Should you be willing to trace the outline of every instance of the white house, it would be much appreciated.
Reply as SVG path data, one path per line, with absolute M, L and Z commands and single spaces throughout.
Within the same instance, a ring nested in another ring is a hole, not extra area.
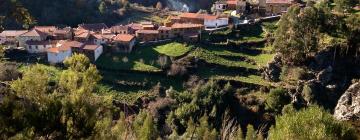
M 229 22 L 229 19 L 227 18 L 213 17 L 215 18 L 205 18 L 204 20 L 204 24 L 205 28 L 217 28 L 227 26 Z
M 59 63 L 63 63 L 64 60 L 72 55 L 71 48 L 69 47 L 64 46 L 60 46 L 58 47 L 54 47 L 50 48 L 47 50 L 47 54 L 48 62 L 54 64 Z
M 30 53 L 45 53 L 48 49 L 56 46 L 56 41 L 31 41 L 31 40 L 26 42 L 25 49 Z

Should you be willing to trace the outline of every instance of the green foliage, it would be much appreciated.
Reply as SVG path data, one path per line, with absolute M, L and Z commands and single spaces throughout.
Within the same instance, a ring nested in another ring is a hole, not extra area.
M 332 140 L 339 139 L 356 139 L 356 133 L 352 127 L 344 122 L 340 122 L 334 119 L 331 114 L 330 114 L 321 108 L 316 106 L 312 106 L 308 108 L 301 110 L 298 112 L 293 112 L 284 114 L 276 118 L 276 126 L 270 129 L 269 136 L 268 138 L 272 140 L 282 140 L 287 139 L 285 140 L 306 139 L 328 139 Z
M 115 131 L 94 131 L 101 129 L 113 130 L 112 116 L 113 112 L 112 99 L 110 96 L 98 96 L 94 95 L 94 87 L 100 78 L 95 67 L 87 64 L 82 61 L 78 62 L 76 61 L 85 59 L 70 58 L 68 62 L 69 69 L 65 70 L 61 73 L 51 68 L 41 65 L 35 65 L 23 70 L 23 77 L 15 81 L 11 84 L 11 89 L 15 92 L 6 94 L 0 107 L 0 135 L 1 139 L 6 139 L 11 137 L 23 139 L 39 139 L 44 136 L 51 137 L 55 139 L 75 139 L 86 138 L 93 136 L 98 138 L 103 137 L 113 136 L 123 130 Z M 122 125 L 123 121 L 117 122 Z M 75 55 L 74 57 L 84 57 Z
M 103 14 L 105 14 L 107 10 L 106 3 L 103 1 L 101 1 L 99 5 L 99 9 L 98 7 L 100 13 Z
M 173 57 L 177 57 L 181 56 L 185 54 L 191 50 L 192 46 L 188 46 L 188 45 L 176 42 L 171 42 L 173 43 L 170 43 L 163 45 L 155 47 L 154 50 L 161 54 L 162 54 Z
M 141 140 L 152 140 L 157 138 L 156 126 L 154 122 L 153 117 L 149 114 L 148 113 L 145 119 L 142 127 L 140 131 L 140 135 L 138 135 L 138 138 Z
M 234 139 L 237 140 L 244 140 L 244 136 L 240 125 L 238 128 L 234 133 Z
M 281 112 L 282 108 L 286 105 L 290 103 L 290 98 L 286 90 L 279 88 L 271 90 L 269 95 L 266 100 L 266 108 L 269 109 L 273 110 L 277 112 Z
M 282 114 L 284 114 L 296 112 L 296 110 L 292 104 L 287 104 L 289 105 L 285 105 L 282 110 Z
M 318 38 L 320 25 L 322 18 L 320 13 L 319 15 L 320 10 L 312 6 L 307 6 L 302 11 L 299 6 L 295 5 L 290 7 L 287 13 L 281 17 L 281 19 L 279 22 L 279 27 L 275 34 L 275 39 L 274 43 L 275 49 L 283 54 L 283 58 L 288 62 L 300 63 L 304 61 L 307 57 L 311 55 L 318 50 L 317 43 L 318 45 Z
M 14 27 L 21 27 L 28 28 L 32 25 L 35 24 L 35 21 L 28 11 L 29 10 L 25 8 L 19 0 L 2 0 L 0 3 L 0 13 L 0 32 L 2 31 L 4 27 L 10 26 Z
M 254 127 L 250 124 L 247 126 L 247 130 L 245 140 L 256 140 L 257 139 L 257 135 L 255 130 Z

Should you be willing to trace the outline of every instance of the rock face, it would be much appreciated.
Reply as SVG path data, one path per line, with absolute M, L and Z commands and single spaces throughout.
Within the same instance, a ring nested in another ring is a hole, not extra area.
M 272 82 L 276 82 L 280 81 L 281 67 L 282 63 L 281 61 L 281 57 L 278 53 L 277 55 L 275 55 L 272 61 L 270 61 L 264 69 L 263 74 L 262 74 L 264 79 Z
M 359 120 L 360 118 L 360 82 L 358 82 L 356 83 L 351 85 L 342 96 L 341 96 L 335 109 L 334 116 L 336 119 L 341 120 Z

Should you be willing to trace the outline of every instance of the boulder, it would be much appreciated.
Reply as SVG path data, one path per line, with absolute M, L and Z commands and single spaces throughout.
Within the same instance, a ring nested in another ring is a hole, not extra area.
M 325 69 L 319 72 L 316 77 L 318 81 L 324 85 L 326 85 L 332 80 L 333 74 L 333 68 L 330 66 Z
M 360 82 L 355 82 L 357 83 L 352 84 L 340 98 L 335 108 L 334 115 L 335 118 L 339 120 L 359 120 L 360 118 Z
M 276 82 L 280 81 L 281 67 L 282 63 L 281 60 L 281 56 L 278 54 L 276 54 L 273 59 L 273 60 L 268 63 L 267 65 L 263 70 L 263 74 L 262 74 L 264 79 L 272 82 Z

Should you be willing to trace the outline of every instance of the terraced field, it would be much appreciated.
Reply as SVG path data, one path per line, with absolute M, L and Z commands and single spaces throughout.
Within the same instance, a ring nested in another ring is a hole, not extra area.
M 274 55 L 273 46 L 265 46 L 265 35 L 272 33 L 276 30 L 275 22 L 267 22 L 260 25 L 255 25 L 255 31 L 248 33 L 241 33 L 240 36 L 232 31 L 227 30 L 217 33 L 216 37 L 222 36 L 227 38 L 231 42 L 246 42 L 248 45 L 236 44 L 238 43 L 219 42 L 211 37 L 206 39 L 211 40 L 205 44 L 200 43 L 187 45 L 186 43 L 174 42 L 160 45 L 148 46 L 137 46 L 133 52 L 129 54 L 122 53 L 108 54 L 103 55 L 97 63 L 99 68 L 106 68 L 100 72 L 103 74 L 103 81 L 104 85 L 111 85 L 111 87 L 118 87 L 115 89 L 109 89 L 113 92 L 122 91 L 117 94 L 118 99 L 129 102 L 133 102 L 133 98 L 143 96 L 153 87 L 159 84 L 166 88 L 172 87 L 176 90 L 180 91 L 184 89 L 183 85 L 186 81 L 186 77 L 176 76 L 167 76 L 166 71 L 172 62 L 186 56 L 190 56 L 200 60 L 196 70 L 190 75 L 196 75 L 203 79 L 212 79 L 224 81 L 228 81 L 242 83 L 248 85 L 255 85 L 255 87 L 268 86 L 272 86 L 273 84 L 262 79 L 260 69 L 267 64 L 268 61 L 272 59 Z M 165 58 L 168 66 L 164 67 L 158 62 Z

